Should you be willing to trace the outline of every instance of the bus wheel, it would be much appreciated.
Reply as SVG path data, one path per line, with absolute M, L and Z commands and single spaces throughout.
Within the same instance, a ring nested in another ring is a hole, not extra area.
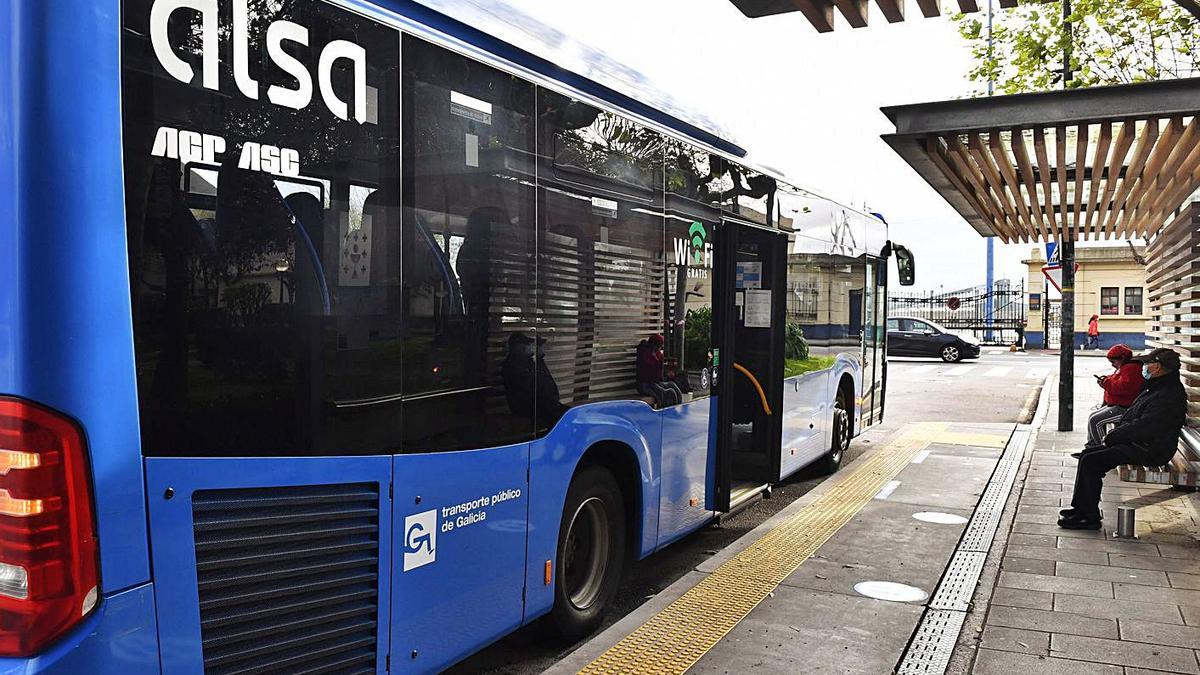
M 844 391 L 839 391 L 834 406 L 832 443 L 831 448 L 821 461 L 821 471 L 825 474 L 832 474 L 838 470 L 850 443 L 850 435 L 851 427 L 849 409 L 849 402 Z
M 602 467 L 594 466 L 585 469 L 574 478 L 569 489 L 559 530 L 554 591 L 555 599 L 550 621 L 555 631 L 566 640 L 575 641 L 596 629 L 618 587 L 625 558 L 625 521 L 620 489 L 612 475 Z

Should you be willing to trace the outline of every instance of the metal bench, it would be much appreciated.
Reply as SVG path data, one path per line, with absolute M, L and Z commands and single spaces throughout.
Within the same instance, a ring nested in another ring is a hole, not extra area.
M 1200 486 L 1200 429 L 1186 426 L 1180 433 L 1178 451 L 1167 465 L 1155 467 L 1132 465 L 1121 465 L 1118 470 L 1120 481 L 1166 485 L 1171 488 L 1125 501 L 1118 508 L 1116 537 L 1129 538 L 1136 538 L 1135 517 L 1135 509 L 1176 497 L 1173 493 L 1178 487 L 1195 488 Z

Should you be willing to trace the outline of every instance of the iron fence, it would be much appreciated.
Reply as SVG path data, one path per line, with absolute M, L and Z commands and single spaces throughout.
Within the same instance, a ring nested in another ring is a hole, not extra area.
M 985 344 L 1015 344 L 1027 321 L 1024 285 L 999 282 L 989 291 L 985 285 L 955 291 L 918 293 L 890 292 L 888 299 L 888 317 L 904 316 L 927 319 L 939 324 L 954 333 L 972 335 Z

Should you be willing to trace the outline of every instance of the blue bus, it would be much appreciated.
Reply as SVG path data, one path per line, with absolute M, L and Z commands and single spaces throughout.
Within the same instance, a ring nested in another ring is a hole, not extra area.
M 809 464 L 836 471 L 851 438 L 882 417 L 888 260 L 895 256 L 902 284 L 912 280 L 912 255 L 889 242 L 883 220 L 821 198 L 748 161 L 738 145 L 649 101 L 588 80 L 419 4 L 389 0 L 9 0 L 0 19 L 0 596 L 0 670 L 7 672 L 290 673 L 436 671 L 535 619 L 574 639 L 596 628 L 629 560 L 649 555 Z

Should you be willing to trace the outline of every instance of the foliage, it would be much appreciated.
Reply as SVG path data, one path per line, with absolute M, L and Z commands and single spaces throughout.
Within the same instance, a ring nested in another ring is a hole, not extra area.
M 792 377 L 809 372 L 827 369 L 833 365 L 835 358 L 831 356 L 822 356 L 816 355 L 803 359 L 785 359 L 784 378 Z
M 712 329 L 712 307 L 702 307 L 688 310 L 685 318 L 684 341 L 684 363 L 686 368 L 693 369 L 702 368 L 708 366 Z
M 1070 17 L 1071 30 L 1069 42 L 1065 33 L 1061 1 L 1024 4 L 995 13 L 993 20 L 993 45 L 989 55 L 986 22 L 977 14 L 958 17 L 958 30 L 971 48 L 974 65 L 968 77 L 981 86 L 981 95 L 990 79 L 995 82 L 996 92 L 1006 94 L 1061 89 L 1064 48 L 1070 44 L 1072 78 L 1067 86 L 1074 88 L 1194 76 L 1200 73 L 1200 31 L 1194 18 L 1171 0 L 1072 0 Z
M 809 347 L 802 330 L 801 324 L 789 319 L 786 324 L 785 331 L 785 359 L 797 359 L 801 360 L 808 359 L 809 355 Z

